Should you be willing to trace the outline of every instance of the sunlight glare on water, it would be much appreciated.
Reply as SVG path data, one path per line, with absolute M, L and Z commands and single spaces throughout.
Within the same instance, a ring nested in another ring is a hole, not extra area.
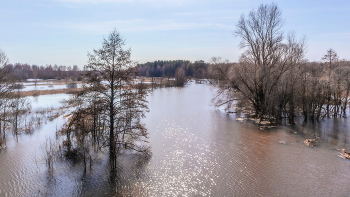
M 0 196 L 33 196 L 37 195 L 56 196 L 240 196 L 347 196 L 350 192 L 350 161 L 339 157 L 339 148 L 349 145 L 349 127 L 346 119 L 334 120 L 325 120 L 315 124 L 298 125 L 293 128 L 286 126 L 280 126 L 276 129 L 261 131 L 257 125 L 247 121 L 236 121 L 242 114 L 227 114 L 211 105 L 215 89 L 208 85 L 191 83 L 183 88 L 171 88 L 155 89 L 148 97 L 150 112 L 143 121 L 148 129 L 150 146 L 152 151 L 152 158 L 148 161 L 138 160 L 135 156 L 126 154 L 120 156 L 118 160 L 120 168 L 117 178 L 118 184 L 111 181 L 108 169 L 108 156 L 102 152 L 96 153 L 92 170 L 86 174 L 82 173 L 81 164 L 70 164 L 60 161 L 56 162 L 53 174 L 49 175 L 43 159 L 42 146 L 47 136 L 53 137 L 56 125 L 61 125 L 64 121 L 59 118 L 53 122 L 49 122 L 38 131 L 30 135 L 20 135 L 17 140 L 10 137 L 7 149 L 0 152 Z M 311 148 L 306 146 L 303 142 L 312 132 L 317 133 L 323 139 L 318 147 Z M 52 97 L 39 96 L 38 101 L 59 107 L 58 100 L 66 97 L 62 95 L 57 97 L 57 103 L 51 101 Z

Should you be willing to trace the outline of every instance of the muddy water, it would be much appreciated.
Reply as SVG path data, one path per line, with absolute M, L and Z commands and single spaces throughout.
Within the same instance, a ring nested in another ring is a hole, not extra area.
M 38 131 L 27 134 L 23 133 L 16 137 L 10 132 L 7 133 L 7 145 L 6 149 L 0 150 L 0 196 L 32 196 L 47 186 L 45 180 L 47 176 L 47 172 L 44 157 L 44 153 L 46 140 L 55 136 L 56 127 L 60 127 L 64 122 L 63 118 L 59 118 L 52 121 L 45 121 Z M 28 99 L 32 104 L 32 109 L 35 110 L 39 108 L 47 108 L 58 107 L 61 105 L 58 100 L 69 98 L 68 95 L 62 94 L 56 95 L 49 95 L 34 97 L 28 97 Z
M 210 102 L 214 90 L 208 85 L 192 83 L 184 88 L 155 89 L 149 97 L 149 107 L 151 111 L 144 121 L 150 134 L 149 140 L 153 155 L 149 161 L 139 160 L 133 156 L 125 154 L 120 157 L 120 168 L 118 175 L 119 184 L 111 181 L 106 165 L 106 155 L 97 152 L 96 162 L 86 174 L 82 174 L 81 165 L 56 161 L 55 170 L 49 173 L 42 158 L 42 147 L 47 135 L 53 136 L 55 125 L 61 125 L 64 120 L 59 118 L 49 123 L 40 130 L 31 135 L 24 135 L 9 140 L 7 149 L 0 152 L 0 196 L 160 196 L 348 196 L 350 192 L 350 161 L 339 157 L 339 148 L 349 148 L 349 123 L 347 119 L 335 120 L 325 120 L 320 123 L 312 124 L 279 127 L 273 130 L 263 131 L 257 126 L 247 121 L 240 122 L 235 120 L 240 114 L 232 114 L 228 115 L 212 106 Z M 321 137 L 321 142 L 318 147 L 311 148 L 304 145 L 303 141 L 313 135 Z M 280 141 L 286 142 L 281 145 Z
M 195 84 L 183 89 L 163 89 L 155 91 L 150 97 L 150 104 L 152 111 L 146 122 L 151 132 L 151 143 L 154 156 L 148 167 L 151 180 L 147 186 L 152 196 L 257 196 L 348 196 L 350 192 L 350 162 L 339 157 L 338 149 L 345 145 L 349 130 L 346 120 L 327 120 L 314 126 L 310 125 L 298 125 L 294 128 L 282 127 L 268 131 L 261 131 L 258 126 L 246 121 L 240 122 L 235 120 L 237 115 L 228 115 L 210 106 L 210 100 L 214 94 L 209 86 Z M 315 133 L 326 140 L 319 147 L 311 148 L 303 144 L 304 139 Z M 279 144 L 282 139 L 287 144 Z M 336 132 L 338 137 L 332 138 Z

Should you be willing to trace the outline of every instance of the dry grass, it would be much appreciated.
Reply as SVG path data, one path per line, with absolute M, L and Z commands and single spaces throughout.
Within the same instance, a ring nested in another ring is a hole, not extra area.
M 24 97 L 29 96 L 38 96 L 42 95 L 57 94 L 67 94 L 74 93 L 74 92 L 79 90 L 79 88 L 66 88 L 68 89 L 63 89 L 47 90 L 42 90 L 26 91 L 20 92 L 20 95 Z
M 40 86 L 57 85 L 65 85 L 69 83 L 75 83 L 80 84 L 83 82 L 81 81 L 66 80 L 60 79 L 62 80 L 42 80 L 38 81 L 37 85 L 36 86 Z M 32 83 L 34 84 L 28 85 L 25 86 L 35 86 L 34 81 L 20 81 L 22 82 L 17 82 L 18 84 L 27 83 Z

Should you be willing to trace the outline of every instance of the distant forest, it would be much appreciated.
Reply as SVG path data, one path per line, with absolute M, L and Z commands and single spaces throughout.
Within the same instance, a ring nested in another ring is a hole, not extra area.
M 158 60 L 158 61 L 143 63 L 145 64 L 139 64 L 139 76 L 154 77 L 174 77 L 177 69 L 181 69 L 185 72 L 186 76 L 203 79 L 203 78 L 207 78 L 209 63 L 206 63 L 202 60 L 200 60 L 193 62 L 186 60 L 172 60 L 168 61 Z
M 83 70 L 80 70 L 78 66 L 74 65 L 75 66 L 63 66 L 53 65 L 55 66 L 50 65 L 42 66 L 33 65 L 17 63 L 15 64 L 5 64 L 4 69 L 10 73 L 12 73 L 14 78 L 19 81 L 29 79 L 62 79 L 71 78 L 75 80 L 79 80 L 81 79 L 80 74 Z

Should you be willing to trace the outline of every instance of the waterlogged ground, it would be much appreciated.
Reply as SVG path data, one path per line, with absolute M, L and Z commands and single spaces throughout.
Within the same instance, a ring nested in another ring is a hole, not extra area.
M 0 152 L 0 196 L 160 196 L 348 196 L 350 192 L 350 161 L 339 157 L 339 148 L 349 148 L 349 121 L 345 119 L 335 120 L 326 120 L 316 124 L 298 125 L 292 128 L 285 126 L 270 130 L 260 130 L 258 126 L 248 121 L 235 121 L 240 114 L 228 115 L 212 106 L 210 102 L 214 91 L 209 85 L 192 83 L 184 88 L 169 88 L 157 89 L 148 97 L 150 112 L 144 121 L 150 134 L 149 139 L 153 155 L 149 161 L 140 160 L 137 156 L 125 154 L 119 158 L 120 169 L 116 175 L 117 181 L 109 174 L 106 155 L 100 152 L 93 155 L 95 162 L 85 175 L 80 165 L 57 160 L 52 171 L 48 171 L 44 159 L 43 147 L 48 137 L 55 139 L 55 129 L 65 122 L 62 116 L 46 124 L 38 131 L 32 134 L 19 135 L 17 139 L 12 137 L 8 138 L 8 147 Z M 68 95 L 46 95 L 32 98 L 33 106 L 40 107 L 41 105 L 59 107 L 59 101 L 69 96 Z M 314 134 L 322 139 L 319 146 L 312 148 L 306 146 L 302 141 Z
M 56 127 L 60 127 L 64 121 L 62 117 L 60 117 L 52 121 L 42 119 L 42 124 L 37 131 L 25 133 L 21 133 L 16 137 L 11 133 L 7 133 L 7 148 L 3 150 L 0 150 L 0 196 L 31 196 L 46 187 L 47 170 L 44 158 L 45 154 L 44 153 L 46 140 L 55 136 Z M 65 94 L 59 94 L 57 95 L 47 95 L 36 97 L 28 97 L 28 99 L 32 104 L 32 110 L 35 111 L 35 110 L 56 107 L 56 108 L 62 106 L 58 101 L 70 97 Z
M 51 90 L 66 89 L 68 88 L 67 85 L 55 85 L 47 84 L 47 82 L 46 82 L 42 84 L 33 85 L 33 83 L 23 83 L 24 87 L 25 88 L 19 89 L 20 92 L 27 91 L 33 91 L 38 90 L 36 91 L 47 90 Z M 80 88 L 81 86 L 81 84 L 77 84 L 77 87 Z

